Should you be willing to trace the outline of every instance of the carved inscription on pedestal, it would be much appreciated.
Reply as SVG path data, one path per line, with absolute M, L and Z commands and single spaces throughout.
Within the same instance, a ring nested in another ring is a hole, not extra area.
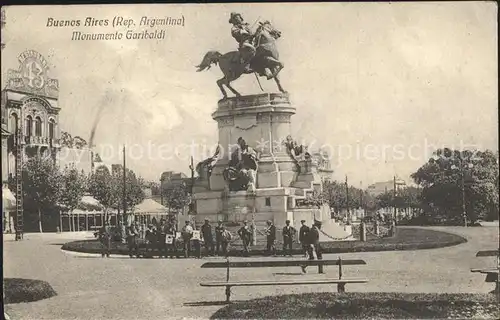
M 234 118 L 232 117 L 223 117 L 218 119 L 217 118 L 218 123 L 218 127 L 234 126 Z

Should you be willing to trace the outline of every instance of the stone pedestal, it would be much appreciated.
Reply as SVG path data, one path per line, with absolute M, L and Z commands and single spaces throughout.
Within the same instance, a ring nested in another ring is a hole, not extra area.
M 315 190 L 321 191 L 321 180 L 317 170 L 318 163 L 310 159 L 297 162 L 290 156 L 282 143 L 290 133 L 291 117 L 295 113 L 295 109 L 290 103 L 288 94 L 274 94 L 267 93 L 263 94 L 230 98 L 219 101 L 217 110 L 212 115 L 213 119 L 218 122 L 219 140 L 221 152 L 208 181 L 197 181 L 194 190 L 194 199 L 196 203 L 196 222 L 202 222 L 207 218 L 212 221 L 221 220 L 230 222 L 255 221 L 257 225 L 262 225 L 268 220 L 272 220 L 277 227 L 285 226 L 285 220 L 291 220 L 294 225 L 300 226 L 298 217 L 305 218 L 308 222 L 323 216 L 321 209 L 301 208 L 296 207 L 296 200 L 303 199 Z M 237 141 L 241 136 L 259 155 L 256 182 L 256 191 L 252 193 L 247 191 L 227 192 L 227 184 L 223 177 L 223 172 L 227 167 L 231 155 L 237 146 Z
M 219 142 L 222 151 L 222 158 L 217 162 L 210 178 L 210 191 L 224 191 L 225 183 L 222 173 L 227 166 L 230 157 L 236 146 L 238 138 L 242 137 L 248 144 L 260 154 L 259 167 L 257 174 L 257 188 L 267 188 L 290 187 L 296 178 L 297 166 L 287 153 L 282 143 L 290 133 L 291 117 L 295 113 L 295 109 L 290 103 L 288 94 L 274 94 L 267 93 L 263 94 L 230 98 L 219 101 L 217 110 L 211 116 L 218 122 Z
M 261 152 L 267 153 L 282 142 L 290 132 L 291 116 L 295 113 L 295 109 L 290 103 L 288 94 L 276 94 L 264 93 L 264 94 L 244 96 L 225 99 L 219 101 L 217 110 L 212 115 L 213 119 L 218 122 L 219 138 L 219 144 L 227 151 L 236 144 L 239 137 L 243 137 L 249 145 Z M 272 146 L 268 145 L 271 140 Z

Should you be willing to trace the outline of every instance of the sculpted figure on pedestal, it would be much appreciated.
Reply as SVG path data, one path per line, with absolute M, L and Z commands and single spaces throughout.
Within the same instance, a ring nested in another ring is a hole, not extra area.
M 287 153 L 297 162 L 301 160 L 311 159 L 311 156 L 307 150 L 307 147 L 303 145 L 299 145 L 295 140 L 294 141 L 291 135 L 288 135 L 286 139 L 283 143 L 285 145 Z
M 237 191 L 246 190 L 251 192 L 255 192 L 256 173 L 258 164 L 257 153 L 254 149 L 247 145 L 244 139 L 240 137 L 238 140 L 238 148 L 231 154 L 231 158 L 229 162 L 229 167 L 225 169 L 223 173 L 224 179 L 228 182 L 229 190 L 232 191 Z
M 274 78 L 280 92 L 285 93 L 279 81 L 278 74 L 284 67 L 283 63 L 279 59 L 279 55 L 276 45 L 276 40 L 281 37 L 281 32 L 274 28 L 269 21 L 259 22 L 257 28 L 254 33 L 251 26 L 245 22 L 241 14 L 233 12 L 230 17 L 229 23 L 233 25 L 231 29 L 231 34 L 238 44 L 238 51 L 233 51 L 223 54 L 217 51 L 210 51 L 206 53 L 201 63 L 196 67 L 198 72 L 210 69 L 212 64 L 218 64 L 224 76 L 224 77 L 216 81 L 225 99 L 227 94 L 223 86 L 224 84 L 236 97 L 241 95 L 229 84 L 238 78 L 243 74 L 255 73 L 258 81 L 258 76 L 265 76 L 269 80 Z
M 206 159 L 198 163 L 196 167 L 196 171 L 200 180 L 208 180 L 210 177 L 213 168 L 218 159 L 220 152 L 220 145 L 218 145 L 216 150 L 213 156 Z

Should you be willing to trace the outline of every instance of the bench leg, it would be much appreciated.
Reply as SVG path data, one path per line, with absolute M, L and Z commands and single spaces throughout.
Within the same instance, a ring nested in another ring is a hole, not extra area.
M 338 293 L 345 293 L 345 283 L 340 283 L 336 286 L 338 286 Z
M 226 286 L 226 291 L 225 289 L 226 297 L 226 302 L 228 303 L 230 302 L 231 288 L 230 286 Z
M 495 289 L 489 293 L 495 294 L 499 294 L 500 292 L 500 282 L 497 281 L 495 284 Z

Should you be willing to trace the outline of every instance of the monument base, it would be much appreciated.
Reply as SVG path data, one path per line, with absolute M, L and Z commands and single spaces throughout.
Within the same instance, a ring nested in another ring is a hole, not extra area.
M 197 180 L 193 188 L 197 214 L 195 218 L 197 223 L 203 223 L 204 218 L 214 222 L 219 220 L 230 222 L 254 221 L 257 226 L 264 225 L 267 220 L 271 220 L 279 228 L 284 226 L 287 219 L 297 228 L 300 227 L 300 220 L 305 220 L 309 226 L 316 220 L 330 219 L 329 210 L 314 208 L 299 208 L 296 201 L 305 199 L 315 191 L 321 193 L 321 180 L 317 170 L 318 164 L 310 157 L 306 159 L 292 157 L 284 142 L 290 134 L 291 117 L 295 112 L 295 108 L 290 104 L 288 94 L 275 94 L 265 93 L 263 94 L 230 98 L 219 101 L 217 110 L 211 115 L 218 122 L 219 136 L 219 144 L 225 153 L 217 161 L 211 170 L 211 174 Z M 227 191 L 228 183 L 224 179 L 223 172 L 228 167 L 229 159 L 240 137 L 259 154 L 255 185 L 255 192 L 241 191 Z

